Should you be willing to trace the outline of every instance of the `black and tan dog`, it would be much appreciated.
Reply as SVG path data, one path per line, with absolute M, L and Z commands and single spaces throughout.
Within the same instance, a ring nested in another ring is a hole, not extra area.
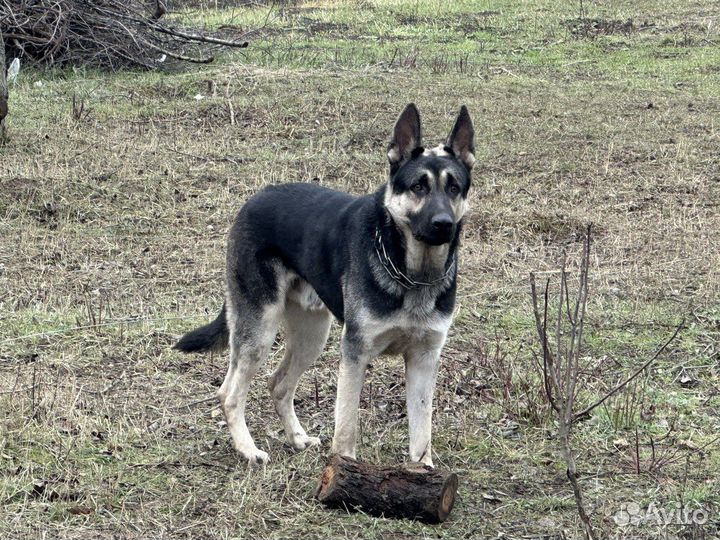
M 280 325 L 284 323 L 287 339 L 285 356 L 269 380 L 270 390 L 289 443 L 298 450 L 320 443 L 318 438 L 308 436 L 295 415 L 293 400 L 299 378 L 324 349 L 333 315 L 343 326 L 332 452 L 355 457 L 358 408 L 366 368 L 371 359 L 382 354 L 402 354 L 405 358 L 407 407 L 409 421 L 410 459 L 432 465 L 431 446 L 432 401 L 440 356 L 451 323 L 455 303 L 458 242 L 471 181 L 470 173 L 474 160 L 474 130 L 467 109 L 462 107 L 446 144 L 428 151 L 422 147 L 420 117 L 415 105 L 409 104 L 397 120 L 388 152 L 390 167 L 389 180 L 374 194 L 358 197 L 309 184 L 271 185 L 252 197 L 241 209 L 229 233 L 227 256 L 227 296 L 221 314 L 211 323 L 185 335 L 175 347 L 184 352 L 218 350 L 230 345 L 230 366 L 218 393 L 236 449 L 252 463 L 268 462 L 269 454 L 257 448 L 245 423 L 245 407 L 251 380 L 268 355 Z

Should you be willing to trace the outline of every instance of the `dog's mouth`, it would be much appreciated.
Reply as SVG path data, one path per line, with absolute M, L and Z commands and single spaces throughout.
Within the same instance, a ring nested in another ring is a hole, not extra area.
M 432 246 L 439 246 L 450 243 L 453 238 L 453 232 L 451 231 L 446 233 L 438 233 L 426 234 L 422 232 L 413 232 L 413 237 L 418 241 L 426 244 Z

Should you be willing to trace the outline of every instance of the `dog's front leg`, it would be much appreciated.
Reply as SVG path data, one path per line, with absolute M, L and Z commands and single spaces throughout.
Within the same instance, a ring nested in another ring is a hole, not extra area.
M 440 358 L 440 349 L 410 348 L 405 355 L 406 377 L 406 396 L 409 425 L 409 456 L 411 461 L 418 461 L 433 467 L 431 441 L 433 398 Z
M 342 356 L 340 364 L 337 387 L 337 394 L 335 406 L 335 428 L 331 452 L 354 458 L 356 454 L 356 448 L 358 413 L 361 391 L 364 381 L 366 369 L 369 362 L 369 356 L 355 344 L 343 334 L 342 346 Z

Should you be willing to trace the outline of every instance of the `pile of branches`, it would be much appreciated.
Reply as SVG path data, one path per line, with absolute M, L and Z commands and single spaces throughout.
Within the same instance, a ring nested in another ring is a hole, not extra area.
M 18 57 L 26 62 L 48 66 L 93 67 L 107 69 L 134 68 L 153 69 L 179 62 L 211 63 L 218 47 L 247 47 L 241 35 L 235 35 L 232 39 L 175 24 L 166 18 L 165 0 L 0 0 L 0 25 L 8 58 Z

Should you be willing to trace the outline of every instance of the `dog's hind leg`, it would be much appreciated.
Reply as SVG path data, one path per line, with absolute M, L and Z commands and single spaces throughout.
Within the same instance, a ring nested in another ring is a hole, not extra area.
M 269 386 L 276 410 L 282 422 L 288 442 L 293 448 L 300 450 L 320 444 L 320 439 L 308 436 L 298 420 L 294 408 L 294 395 L 300 378 L 303 373 L 322 352 L 328 337 L 331 321 L 331 316 L 327 309 L 306 309 L 295 301 L 288 300 L 285 309 L 285 324 L 287 337 L 285 356 L 269 380 Z
M 235 449 L 239 452 L 252 464 L 266 463 L 270 460 L 267 453 L 257 448 L 248 430 L 245 419 L 245 408 L 252 378 L 266 359 L 277 333 L 282 307 L 270 304 L 257 319 L 247 316 L 240 318 L 234 308 L 228 305 L 227 317 L 230 334 L 230 365 L 224 381 L 218 392 L 218 396 L 222 405 Z

